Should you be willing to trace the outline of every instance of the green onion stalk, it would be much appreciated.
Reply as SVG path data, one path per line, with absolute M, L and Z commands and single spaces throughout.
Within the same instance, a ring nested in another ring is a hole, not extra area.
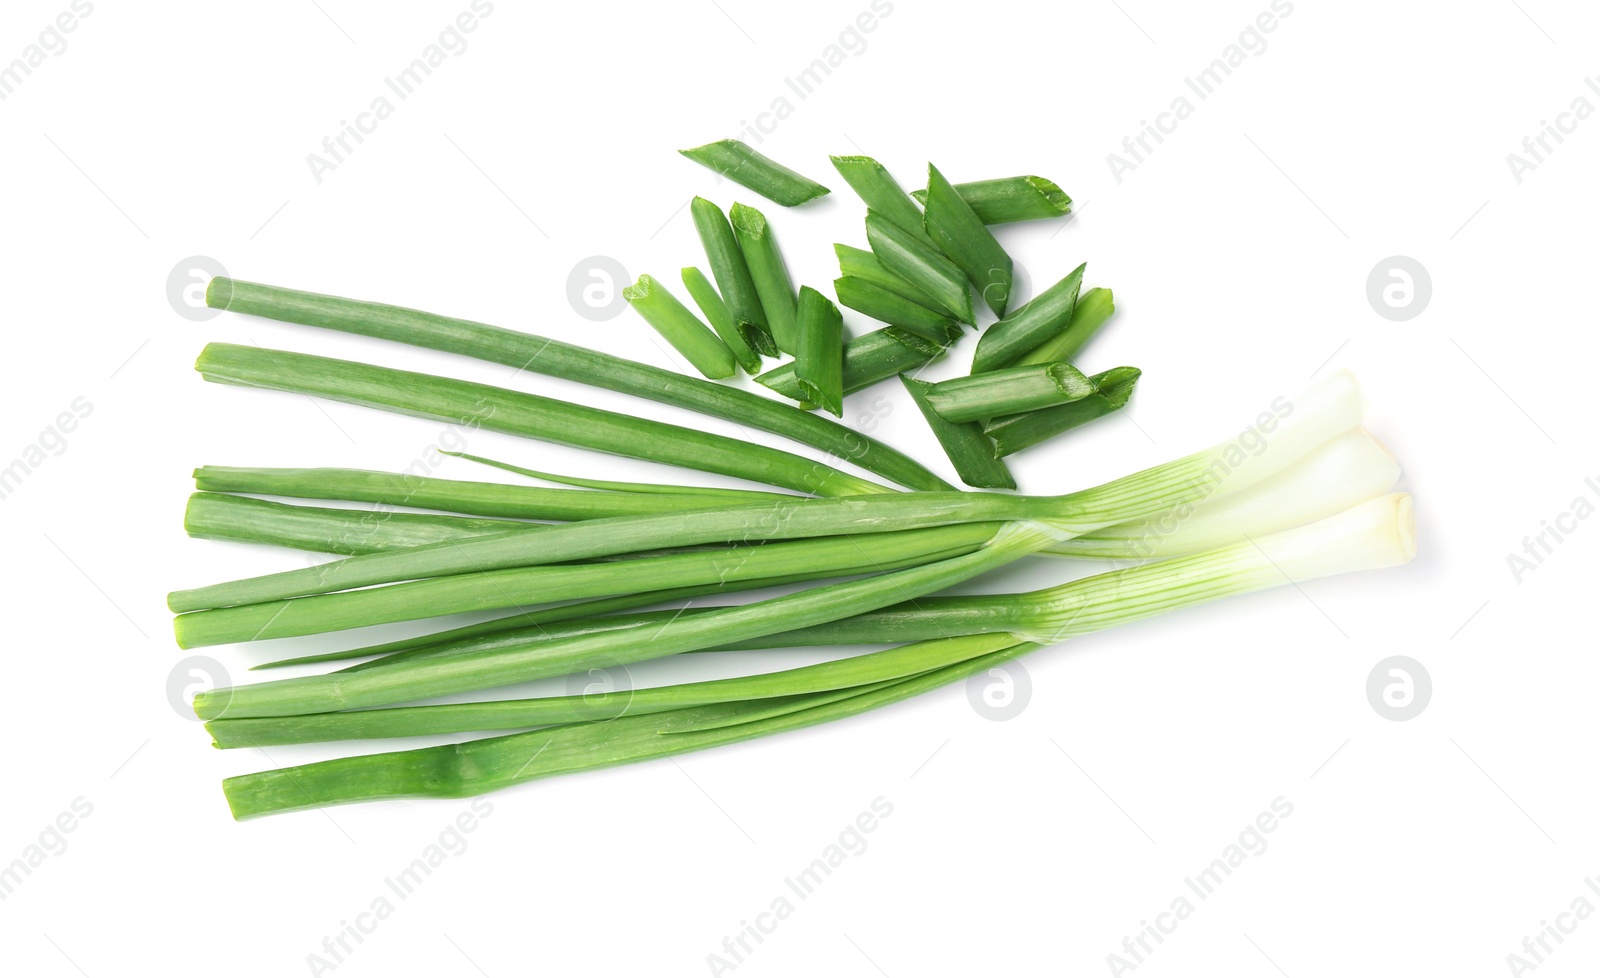
M 352 802 L 404 797 L 465 797 L 540 778 L 677 754 L 794 729 L 859 713 L 965 678 L 1037 648 L 1178 609 L 1296 581 L 1403 564 L 1416 553 L 1410 498 L 1397 493 L 1370 501 L 1335 517 L 1254 541 L 1094 576 L 1038 593 L 980 598 L 993 612 L 986 631 L 914 641 L 900 648 L 764 675 L 619 692 L 609 697 L 578 696 L 274 718 L 214 720 L 208 725 L 219 746 L 245 746 L 541 726 L 533 731 L 436 747 L 342 758 L 227 779 L 223 788 L 236 819 Z M 886 637 L 911 631 L 902 624 L 879 632 Z
M 520 371 L 559 378 L 680 407 L 778 435 L 821 450 L 904 487 L 916 490 L 947 490 L 953 487 L 905 454 L 835 422 L 749 392 L 536 335 L 412 309 L 217 277 L 207 286 L 206 301 L 210 307 L 292 323 L 373 337 L 506 365 Z M 734 351 L 753 373 L 759 368 L 759 358 L 745 346 Z M 691 288 L 698 303 L 704 293 Z

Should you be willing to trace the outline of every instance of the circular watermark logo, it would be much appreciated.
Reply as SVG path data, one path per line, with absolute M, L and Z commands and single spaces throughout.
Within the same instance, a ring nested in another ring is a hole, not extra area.
M 1431 699 L 1432 687 L 1430 674 L 1421 663 L 1411 657 L 1398 655 L 1386 658 L 1377 663 L 1369 674 L 1366 684 L 1367 698 L 1377 714 L 1391 721 L 1408 721 L 1423 712 Z
M 167 695 L 170 705 L 180 717 L 192 721 L 198 719 L 191 704 L 195 694 L 232 686 L 227 670 L 216 660 L 204 655 L 193 655 L 180 660 L 170 672 L 166 682 Z
M 566 695 L 581 698 L 575 707 L 581 719 L 595 721 L 610 720 L 622 715 L 631 702 L 633 693 L 631 676 L 624 664 L 613 662 L 592 662 L 586 667 L 568 675 L 566 682 Z
M 1372 308 L 1381 316 L 1392 321 L 1407 321 L 1423 313 L 1431 298 L 1431 278 L 1425 267 L 1414 258 L 1397 255 L 1383 259 L 1374 266 L 1367 279 L 1367 297 Z
M 605 321 L 616 317 L 627 303 L 621 292 L 630 282 L 629 274 L 620 262 L 608 256 L 596 255 L 583 259 L 574 266 L 567 279 L 567 293 L 570 305 L 580 316 L 593 321 Z
M 969 677 L 966 686 L 967 697 L 973 709 L 979 716 L 992 721 L 1005 721 L 1015 718 L 1025 710 L 1031 698 L 1031 680 L 1025 667 L 1019 661 L 1011 660 Z
M 227 275 L 226 269 L 215 259 L 205 256 L 192 256 L 177 263 L 168 275 L 166 290 L 169 303 L 177 314 L 189 320 L 198 322 L 209 320 L 220 314 L 223 310 L 207 307 L 205 300 L 206 287 L 212 278 Z

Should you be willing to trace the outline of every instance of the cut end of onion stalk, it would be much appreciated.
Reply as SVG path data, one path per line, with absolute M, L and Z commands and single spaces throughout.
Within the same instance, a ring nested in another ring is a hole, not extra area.
M 1412 497 L 1406 493 L 1391 493 L 1361 504 L 1333 517 L 1254 541 L 1255 545 L 1283 575 L 1295 580 L 1301 580 L 1406 564 L 1415 557 L 1417 549 Z

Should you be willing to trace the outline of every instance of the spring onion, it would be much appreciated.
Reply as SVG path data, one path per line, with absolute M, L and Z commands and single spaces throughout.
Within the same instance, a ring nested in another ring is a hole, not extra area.
M 502 364 L 517 370 L 560 378 L 680 407 L 788 438 L 850 462 L 906 488 L 937 491 L 953 488 L 907 455 L 835 422 L 752 393 L 540 336 L 386 304 L 341 298 L 217 277 L 208 286 L 205 299 L 209 307 L 399 342 Z
M 1020 366 L 950 379 L 927 387 L 923 393 L 930 407 L 944 420 L 957 423 L 977 421 L 1051 407 L 1080 399 L 1096 392 L 1097 388 L 1077 369 L 1065 363 Z
M 986 225 L 1059 217 L 1071 212 L 1071 199 L 1052 181 L 1038 176 L 1019 176 L 955 184 L 954 188 Z M 926 190 L 916 190 L 911 195 L 920 202 L 926 198 Z
M 795 352 L 797 340 L 795 333 L 796 295 L 788 272 L 766 217 L 756 209 L 736 202 L 729 211 L 730 221 L 760 302 L 767 325 L 779 350 L 788 353 Z
M 1017 360 L 1017 364 L 1033 364 L 1057 362 L 1071 362 L 1115 311 L 1112 290 L 1104 288 L 1093 288 L 1079 295 L 1073 309 L 1071 317 L 1066 326 Z
M 689 266 L 681 269 L 681 277 L 686 289 L 711 327 L 727 346 L 742 369 L 752 376 L 761 371 L 761 357 L 749 346 L 727 307 L 712 284 L 697 267 Z
M 724 139 L 706 145 L 678 151 L 684 156 L 780 205 L 792 207 L 829 193 L 829 189 L 774 161 L 737 139 Z
M 722 379 L 733 375 L 737 366 L 732 351 L 706 324 L 702 322 L 663 286 L 646 274 L 641 274 L 636 282 L 623 290 L 623 295 L 630 305 L 700 373 L 709 379 Z
M 839 264 L 841 277 L 851 277 L 859 279 L 900 295 L 926 308 L 936 309 L 939 305 L 931 296 L 887 269 L 873 252 L 841 244 L 835 244 L 834 249 Z
M 996 454 L 994 444 L 984 432 L 982 424 L 975 421 L 960 423 L 943 418 L 932 404 L 931 393 L 933 385 L 902 375 L 902 381 L 963 482 L 977 488 L 1015 488 L 1015 482 L 1001 458 Z
M 935 301 L 936 306 L 961 323 L 974 323 L 970 289 L 964 272 L 934 247 L 870 209 L 865 220 L 866 234 L 873 253 L 885 269 L 908 282 Z
M 985 433 L 994 440 L 997 453 L 1003 458 L 1056 436 L 1070 429 L 1121 410 L 1131 397 L 1141 372 L 1134 367 L 1118 367 L 1089 377 L 1096 393 L 1069 403 L 1031 412 L 992 419 L 984 425 Z
M 493 519 L 293 505 L 229 494 L 198 492 L 191 495 L 184 514 L 184 531 L 196 538 L 276 545 L 323 553 L 353 555 L 428 545 L 523 527 L 533 529 L 539 525 Z
M 922 224 L 923 216 L 919 207 L 887 170 L 873 158 L 862 156 L 834 156 L 830 159 L 835 168 L 871 211 L 876 213 L 918 239 L 924 247 L 937 250 L 933 240 L 927 236 Z
M 1077 268 L 1028 302 L 985 330 L 981 336 L 973 359 L 972 370 L 975 374 L 1016 364 L 1022 357 L 1048 339 L 1058 335 L 1071 323 L 1086 265 L 1080 264 Z
M 798 491 L 823 494 L 887 492 L 883 487 L 802 457 L 714 434 L 482 384 L 328 358 L 214 342 L 205 348 L 195 366 L 208 381 L 251 387 L 281 390 L 459 424 L 467 424 L 532 438 L 727 475 Z
M 836 416 L 842 416 L 843 388 L 843 354 L 842 317 L 836 306 L 825 296 L 808 286 L 800 290 L 798 318 L 798 340 L 794 364 L 796 377 L 807 400 L 818 404 Z
M 1011 259 L 985 225 L 937 169 L 930 163 L 928 188 L 924 214 L 924 226 L 928 234 L 945 254 L 963 270 L 984 301 L 997 317 L 1005 317 L 1012 287 L 1013 268 Z

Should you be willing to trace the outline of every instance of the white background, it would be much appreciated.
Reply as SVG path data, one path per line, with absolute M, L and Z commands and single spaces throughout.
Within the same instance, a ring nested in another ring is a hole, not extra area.
M 329 748 L 219 753 L 167 700 L 176 649 L 162 602 L 166 590 L 300 565 L 303 555 L 185 539 L 179 521 L 195 464 L 406 467 L 442 438 L 439 424 L 202 383 L 190 366 L 207 340 L 251 342 L 503 383 L 506 368 L 231 315 L 195 324 L 169 307 L 163 285 L 181 258 L 209 255 L 238 277 L 449 312 L 671 364 L 633 314 L 591 323 L 568 306 L 567 274 L 592 254 L 675 283 L 678 266 L 703 262 L 684 204 L 692 194 L 762 203 L 673 152 L 736 132 L 783 96 L 793 109 L 760 146 L 837 192 L 795 212 L 766 204 L 797 281 L 827 287 L 834 240 L 862 244 L 860 204 L 828 168 L 827 153 L 872 153 L 914 187 L 930 159 L 954 180 L 1033 172 L 1058 180 L 1077 201 L 1072 222 L 1006 226 L 1000 238 L 1040 287 L 1087 259 L 1087 284 L 1114 286 L 1120 311 L 1082 365 L 1137 364 L 1146 374 L 1130 413 L 1016 460 L 1026 492 L 1064 492 L 1213 443 L 1319 372 L 1348 367 L 1365 383 L 1373 428 L 1402 458 L 1421 521 L 1422 554 L 1411 567 L 1237 599 L 1032 655 L 1030 704 L 1009 723 L 982 719 L 959 687 L 821 729 L 505 791 L 453 856 L 336 966 L 337 974 L 697 974 L 876 798 L 894 807 L 854 854 L 735 968 L 738 975 L 1110 972 L 1107 958 L 1280 795 L 1294 814 L 1136 970 L 1141 975 L 1504 974 L 1524 938 L 1568 908 L 1600 865 L 1595 839 L 1593 582 L 1600 521 L 1585 523 L 1518 583 L 1506 558 L 1593 488 L 1593 221 L 1600 121 L 1586 120 L 1518 183 L 1505 158 L 1587 90 L 1600 22 L 1593 8 L 1550 0 L 1425 4 L 1296 2 L 1259 50 L 1203 102 L 1184 86 L 1268 7 L 1261 2 L 897 3 L 805 100 L 784 85 L 868 10 L 866 2 L 495 5 L 451 59 L 318 184 L 305 161 L 469 4 L 103 2 L 0 105 L 4 368 L 0 464 L 23 455 L 79 396 L 93 411 L 3 502 L 8 615 L 0 864 L 21 856 L 76 799 L 93 810 L 0 905 L 0 951 L 16 974 L 298 973 L 467 807 L 467 802 L 387 803 L 233 823 L 217 784 L 226 775 L 329 756 Z M 1416 657 L 1433 677 L 1432 703 L 1408 723 L 1380 718 L 1364 693 L 1371 667 L 1393 653 Z M 692 481 L 695 475 L 476 433 L 475 450 L 558 471 Z M 1432 302 L 1407 323 L 1380 318 L 1365 297 L 1368 272 L 1389 255 L 1412 256 L 1432 273 Z M 920 418 L 891 384 L 851 400 L 849 421 L 889 405 L 878 434 L 948 472 Z M 1106 157 L 1182 94 L 1194 113 L 1119 183 Z M 68 3 L 11 0 L 0 13 L 0 64 L 22 53 Z M 1540 977 L 1591 973 L 1600 959 L 1600 920 L 1587 918 L 1538 967 Z M 735 433 L 734 427 L 524 374 L 512 385 Z M 1035 561 L 983 584 L 998 591 L 1054 583 L 1074 568 Z M 206 650 L 235 678 L 279 647 Z M 452 459 L 441 475 L 487 477 Z M 965 351 L 929 375 L 959 372 Z

